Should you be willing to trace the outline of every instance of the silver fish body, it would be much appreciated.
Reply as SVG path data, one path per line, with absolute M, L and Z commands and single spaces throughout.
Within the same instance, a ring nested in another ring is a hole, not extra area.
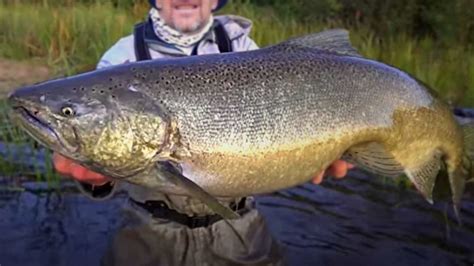
M 390 176 L 406 173 L 424 196 L 430 200 L 437 173 L 446 163 L 455 202 L 459 200 L 470 165 L 465 158 L 463 132 L 446 105 L 440 101 L 419 81 L 399 69 L 358 55 L 350 45 L 346 31 L 333 30 L 290 40 L 280 44 L 254 51 L 200 56 L 162 61 L 158 60 L 122 65 L 38 85 L 17 91 L 9 98 L 14 102 L 35 102 L 44 113 L 57 113 L 58 102 L 65 103 L 67 99 L 81 106 L 84 118 L 67 119 L 55 117 L 59 124 L 74 127 L 75 137 L 69 136 L 78 148 L 75 152 L 61 150 L 63 154 L 81 161 L 92 168 L 128 181 L 171 193 L 186 194 L 186 190 L 154 176 L 159 175 L 153 165 L 158 162 L 173 162 L 183 175 L 214 196 L 229 197 L 260 194 L 294 186 L 308 181 L 338 158 L 344 157 L 374 172 Z M 44 115 L 40 119 L 49 120 L 48 115 Z M 40 96 L 49 100 L 40 102 Z

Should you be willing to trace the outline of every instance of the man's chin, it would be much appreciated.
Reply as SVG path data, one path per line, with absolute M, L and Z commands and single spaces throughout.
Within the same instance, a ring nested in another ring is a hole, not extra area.
M 181 23 L 179 24 L 175 24 L 174 28 L 178 31 L 184 34 L 193 34 L 198 32 L 203 29 L 204 23 Z

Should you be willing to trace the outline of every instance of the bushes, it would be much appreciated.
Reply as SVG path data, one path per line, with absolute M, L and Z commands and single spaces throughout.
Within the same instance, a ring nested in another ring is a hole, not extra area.
M 348 26 L 361 26 L 370 28 L 377 36 L 384 37 L 400 33 L 409 33 L 411 37 L 417 38 L 430 37 L 446 45 L 454 43 L 465 45 L 472 45 L 474 38 L 474 4 L 473 0 L 454 0 L 450 1 L 440 0 L 317 0 L 298 0 L 294 1 L 276 0 L 255 0 L 251 1 L 261 6 L 272 6 L 283 16 L 290 15 L 302 22 L 337 20 Z
M 471 45 L 474 41 L 474 4 L 473 0 L 454 0 L 450 1 L 440 0 L 311 0 L 252 0 L 245 3 L 254 5 L 270 7 L 276 11 L 279 17 L 290 17 L 296 19 L 300 22 L 309 23 L 338 21 L 347 26 L 361 26 L 370 28 L 377 36 L 382 37 L 399 33 L 408 33 L 415 38 L 431 37 L 447 46 L 454 42 L 464 45 Z M 15 5 L 21 4 L 36 5 L 47 7 L 70 7 L 80 4 L 93 5 L 110 5 L 114 7 L 127 9 L 138 6 L 148 6 L 148 0 L 0 0 L 0 4 Z M 243 0 L 228 0 L 232 3 L 240 4 Z
M 40 5 L 46 7 L 59 7 L 57 6 L 69 7 L 73 6 L 77 4 L 84 4 L 88 5 L 92 4 L 107 5 L 111 5 L 118 8 L 129 8 L 135 5 L 140 5 L 148 2 L 148 0 L 0 0 L 0 4 L 11 5 L 18 5 L 22 4 L 35 5 Z

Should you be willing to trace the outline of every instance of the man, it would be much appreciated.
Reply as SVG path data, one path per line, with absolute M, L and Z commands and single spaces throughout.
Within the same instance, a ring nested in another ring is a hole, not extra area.
M 254 207 L 253 198 L 231 199 L 218 199 L 223 203 L 241 214 L 242 218 L 230 221 L 231 227 L 198 200 L 187 197 L 165 194 L 129 184 L 115 184 L 106 177 L 91 171 L 55 153 L 53 160 L 56 170 L 63 174 L 70 175 L 76 179 L 82 192 L 94 199 L 105 199 L 111 196 L 118 185 L 128 192 L 130 199 L 130 211 L 142 220 L 142 224 L 131 229 L 127 229 L 118 234 L 110 252 L 105 261 L 112 264 L 135 265 L 149 264 L 158 265 L 204 265 L 233 265 L 237 264 L 252 265 L 273 265 L 281 263 L 280 251 L 268 232 L 262 217 Z M 226 4 L 227 0 L 150 0 L 151 5 L 148 20 L 135 26 L 134 34 L 121 39 L 103 55 L 97 67 L 100 68 L 134 61 L 237 51 L 247 51 L 259 48 L 249 36 L 251 21 L 237 16 L 213 16 L 213 12 L 219 9 Z M 329 172 L 336 177 L 343 177 L 351 166 L 341 160 L 333 164 Z M 315 184 L 321 182 L 324 173 L 319 173 L 314 180 Z

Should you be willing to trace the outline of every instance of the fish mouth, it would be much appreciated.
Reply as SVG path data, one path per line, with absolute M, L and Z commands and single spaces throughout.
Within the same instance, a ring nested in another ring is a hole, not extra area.
M 48 134 L 55 135 L 54 131 L 53 131 L 49 125 L 37 116 L 38 111 L 31 111 L 24 107 L 20 106 L 19 106 L 12 107 L 16 113 L 17 114 L 24 120 L 34 126 L 34 127 L 47 132 Z
M 35 110 L 31 110 L 23 106 L 13 106 L 12 117 L 27 133 L 42 145 L 57 151 L 63 150 L 67 148 L 68 146 L 64 144 L 60 137 L 52 127 L 45 121 L 39 117 L 39 111 Z

